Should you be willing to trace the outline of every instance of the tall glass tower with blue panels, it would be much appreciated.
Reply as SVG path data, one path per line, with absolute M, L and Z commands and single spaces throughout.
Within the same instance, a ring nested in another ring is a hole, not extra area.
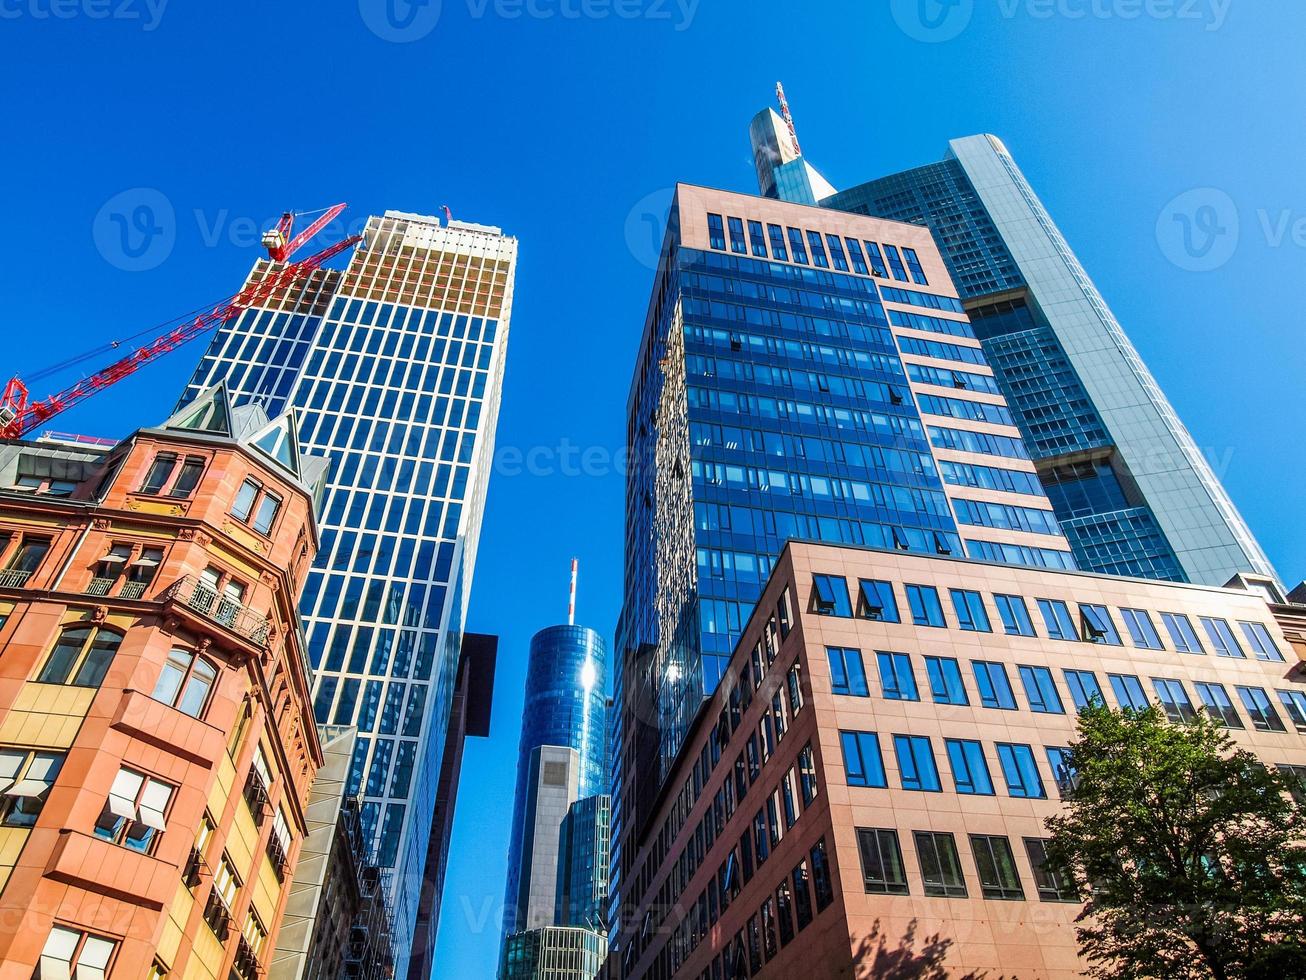
M 555 908 L 529 910 L 523 907 L 531 890 L 521 879 L 536 873 L 531 861 L 523 863 L 524 839 L 546 833 L 556 837 L 566 812 L 557 815 L 552 827 L 542 828 L 536 825 L 547 816 L 532 810 L 528 788 L 532 752 L 541 746 L 569 747 L 577 752 L 577 791 L 570 803 L 607 792 L 606 742 L 607 730 L 607 650 L 602 637 L 591 628 L 574 625 L 557 625 L 540 630 L 531 640 L 526 680 L 506 892 L 507 926 L 509 932 L 526 927 L 535 916 L 554 922 Z M 548 857 L 534 856 L 533 860 L 557 860 L 557 851 L 550 849 Z
M 627 842 L 650 813 L 661 783 L 705 697 L 714 690 L 774 561 L 788 539 L 811 539 L 1058 568 L 1075 567 L 1009 411 L 928 232 L 916 226 L 681 184 L 677 187 L 629 397 L 624 603 L 617 631 L 616 720 L 613 735 L 613 903 L 628 898 Z M 888 278 L 901 267 L 904 281 Z
M 1274 576 L 1270 563 L 1222 485 L 1002 141 L 988 134 L 954 140 L 942 161 L 823 195 L 779 178 L 806 161 L 774 155 L 755 118 L 749 129 L 762 193 L 785 200 L 915 223 L 930 227 L 1028 447 L 1080 567 L 1094 572 L 1221 585 L 1241 571 Z
M 235 401 L 259 401 L 273 414 L 295 409 L 303 451 L 331 458 L 330 473 L 319 510 L 321 546 L 300 603 L 312 666 L 316 719 L 322 724 L 355 725 L 360 729 L 347 792 L 364 796 L 362 816 L 378 862 L 390 874 L 398 977 L 406 974 L 425 865 L 494 443 L 511 309 L 517 242 L 495 228 L 396 212 L 368 219 L 364 239 L 344 271 L 319 270 L 309 281 L 250 309 L 216 333 L 181 401 L 222 380 Z M 270 263 L 259 261 L 249 281 L 266 276 Z

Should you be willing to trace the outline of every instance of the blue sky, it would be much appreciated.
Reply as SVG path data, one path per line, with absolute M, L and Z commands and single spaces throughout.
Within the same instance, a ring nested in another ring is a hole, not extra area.
M 355 220 L 390 207 L 498 224 L 521 239 L 521 255 L 499 446 L 534 454 L 536 474 L 505 466 L 492 482 L 469 626 L 502 636 L 492 735 L 467 749 L 436 975 L 454 979 L 493 977 L 526 649 L 530 633 L 565 617 L 569 557 L 581 558 L 579 618 L 610 637 L 621 594 L 622 476 L 612 463 L 623 444 L 625 395 L 650 288 L 654 227 L 677 179 L 750 192 L 755 188 L 745 126 L 783 78 L 807 155 L 837 187 L 941 158 L 949 138 L 988 130 L 1004 138 L 1287 580 L 1306 575 L 1306 531 L 1297 519 L 1306 458 L 1293 447 L 1302 405 L 1301 283 L 1306 241 L 1299 39 L 1306 29 L 1306 6 L 1286 0 L 958 0 L 792 1 L 688 0 L 445 0 L 411 8 L 405 0 L 205 4 L 136 0 L 3 0 L 0 4 L 0 76 L 5 98 L 0 269 L 10 370 L 25 374 L 233 293 L 258 252 L 256 233 L 284 209 L 309 210 L 345 199 Z M 59 420 L 58 429 L 117 436 L 166 416 L 200 351 L 196 346 L 149 368 Z M 1195 224 L 1187 250 L 1176 208 Z M 65 375 L 34 385 L 38 394 L 74 379 Z

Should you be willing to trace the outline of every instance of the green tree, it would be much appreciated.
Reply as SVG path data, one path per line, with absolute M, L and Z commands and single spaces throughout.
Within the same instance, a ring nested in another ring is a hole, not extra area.
M 1141 712 L 1110 710 L 1099 706 L 1080 715 L 1078 740 L 1071 748 L 1076 785 L 1064 814 L 1049 819 L 1048 865 L 1070 873 L 1087 899 L 1076 935 L 1094 976 L 1124 980 L 1150 978 L 1250 980 L 1306 977 L 1306 850 L 1302 847 L 1306 812 L 1292 795 L 1302 790 L 1292 777 L 1268 769 L 1249 752 L 1237 749 L 1221 727 L 1204 714 L 1190 724 L 1170 724 L 1157 707 Z

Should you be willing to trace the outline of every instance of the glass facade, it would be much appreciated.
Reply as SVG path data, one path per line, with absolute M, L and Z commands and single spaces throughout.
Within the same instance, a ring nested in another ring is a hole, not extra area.
M 1005 147 L 993 136 L 978 136 L 954 141 L 946 160 L 872 181 L 819 200 L 823 207 L 921 224 L 931 229 L 1037 467 L 1080 568 L 1097 572 L 1220 585 L 1241 570 L 1273 575 L 1268 562 L 1210 468 Z
M 391 212 L 368 220 L 364 239 L 345 271 L 320 271 L 302 288 L 273 295 L 263 306 L 247 310 L 214 335 L 181 402 L 222 380 L 237 402 L 259 401 L 273 413 L 296 409 L 302 450 L 332 460 L 319 512 L 320 548 L 300 603 L 312 669 L 315 716 L 320 724 L 355 725 L 359 731 L 346 792 L 363 795 L 362 824 L 377 861 L 391 878 L 399 975 L 404 975 L 425 868 L 439 775 L 492 453 L 508 331 L 517 242 L 490 228 Z M 250 281 L 267 274 L 269 263 L 259 262 Z
M 527 827 L 546 817 L 537 811 L 529 789 L 532 752 L 543 745 L 570 748 L 577 752 L 577 792 L 571 801 L 595 797 L 607 791 L 606 743 L 607 739 L 607 656 L 605 643 L 597 632 L 584 626 L 562 625 L 542 629 L 532 638 L 527 669 L 512 831 L 510 839 L 506 899 L 507 911 L 516 915 L 507 921 L 509 932 L 528 921 L 528 910 L 520 907 L 531 888 L 522 884 L 522 877 L 534 869 L 524 866 L 523 843 Z M 565 814 L 552 818 L 556 827 Z M 565 866 L 559 865 L 558 872 L 560 882 Z
M 547 927 L 515 934 L 506 942 L 499 980 L 592 980 L 597 977 L 607 953 L 608 944 L 605 937 L 589 929 L 561 927 Z
M 961 534 L 955 514 L 975 486 L 943 481 L 939 464 L 953 450 L 991 453 L 995 470 L 1030 479 L 1031 468 L 1015 428 L 984 417 L 983 408 L 1006 412 L 959 302 L 937 281 L 931 292 L 878 285 L 865 258 L 892 249 L 904 281 L 923 282 L 919 253 L 930 243 L 912 228 L 906 240 L 879 241 L 905 227 L 883 221 L 851 222 L 807 208 L 682 186 L 677 194 L 629 402 L 625 597 L 616 639 L 623 662 L 613 689 L 620 717 L 613 745 L 613 868 L 620 868 L 623 834 L 664 778 L 704 698 L 716 688 L 758 594 L 787 540 L 803 539 L 1066 568 L 1074 564 L 1040 488 L 1032 488 L 1030 506 L 1042 511 L 1020 537 L 990 518 Z M 714 247 L 717 207 L 727 216 L 769 225 L 770 256 Z M 962 406 L 949 427 L 933 425 L 926 399 L 946 392 Z M 931 317 L 968 352 L 935 349 L 911 331 L 931 329 Z M 723 198 L 700 214 L 685 214 L 686 194 Z M 926 326 L 894 327 L 890 315 L 919 315 Z M 686 221 L 702 231 L 691 243 L 682 239 Z M 984 446 L 952 445 L 950 433 Z M 933 315 L 895 310 L 898 305 L 920 307 Z M 916 281 L 900 258 L 909 250 Z M 1011 507 L 1003 519 L 1020 520 Z
M 604 794 L 583 798 L 572 805 L 560 828 L 559 868 L 556 916 L 556 924 L 601 929 L 607 913 L 607 886 L 608 878 L 610 797 Z

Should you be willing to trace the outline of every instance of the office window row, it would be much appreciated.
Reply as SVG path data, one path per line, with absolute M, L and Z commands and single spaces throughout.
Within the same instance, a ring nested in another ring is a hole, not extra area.
M 1200 679 L 1192 682 L 1199 700 L 1194 701 L 1182 679 L 1157 676 L 1148 677 L 1151 694 L 1136 674 L 1110 672 L 1107 677 L 1117 708 L 1141 711 L 1158 704 L 1172 722 L 1191 722 L 1202 709 L 1228 728 L 1246 728 L 1224 684 Z M 1298 732 L 1306 733 L 1306 692 L 1296 688 L 1275 689 L 1273 700 L 1261 686 L 1234 684 L 1234 691 L 1255 730 L 1284 732 L 1288 731 L 1275 701 Z M 879 651 L 875 653 L 881 695 L 887 700 L 923 700 L 911 654 Z M 1018 711 L 1017 697 L 1006 664 L 974 659 L 969 663 L 980 706 L 993 709 Z M 930 699 L 937 704 L 967 706 L 971 704 L 958 659 L 936 655 L 923 656 Z M 833 694 L 854 697 L 871 697 L 862 650 L 830 646 L 826 648 Z M 1017 665 L 1016 670 L 1030 711 L 1045 714 L 1068 713 L 1051 668 L 1037 665 Z M 1075 710 L 1108 704 L 1095 671 L 1067 668 L 1061 672 Z
M 846 576 L 818 572 L 814 574 L 810 611 L 820 614 L 897 623 L 902 621 L 894 584 L 880 580 L 858 579 L 856 612 L 850 599 Z M 1078 617 L 1073 616 L 1065 599 L 1034 598 L 1044 637 L 1049 639 L 1119 646 L 1125 645 L 1110 608 L 1096 603 L 1077 603 Z M 1159 618 L 1174 651 L 1201 655 L 1207 653 L 1207 645 L 1218 656 L 1247 660 L 1247 653 L 1227 619 L 1214 616 L 1196 616 L 1206 640 L 1204 644 L 1188 614 L 1161 611 Z M 954 588 L 947 590 L 957 629 L 976 632 L 994 632 L 984 596 L 976 590 Z M 1006 635 L 1040 637 L 1025 596 L 993 593 L 993 608 Z M 903 588 L 913 625 L 942 628 L 948 627 L 937 587 L 906 583 Z M 1118 609 L 1132 645 L 1140 649 L 1167 650 L 1150 611 L 1137 608 Z M 1236 621 L 1244 642 L 1255 658 L 1272 663 L 1285 661 L 1268 627 L 1257 621 Z
M 954 835 L 946 832 L 912 831 L 912 840 L 916 851 L 922 894 L 933 897 L 968 898 L 969 891 Z M 857 836 L 865 889 L 868 894 L 906 895 L 911 892 L 898 833 L 895 829 L 857 828 Z M 1005 836 L 970 834 L 969 843 L 981 897 L 992 900 L 1026 900 L 1025 890 L 1009 838 Z M 1046 839 L 1025 837 L 1023 844 L 1039 899 L 1048 902 L 1079 902 L 1077 890 L 1069 875 L 1050 866 L 1047 860 Z
M 887 244 L 767 223 L 764 230 L 762 222 L 729 216 L 707 213 L 710 249 L 765 259 L 783 261 L 886 279 L 929 285 L 917 252 L 910 247 Z

